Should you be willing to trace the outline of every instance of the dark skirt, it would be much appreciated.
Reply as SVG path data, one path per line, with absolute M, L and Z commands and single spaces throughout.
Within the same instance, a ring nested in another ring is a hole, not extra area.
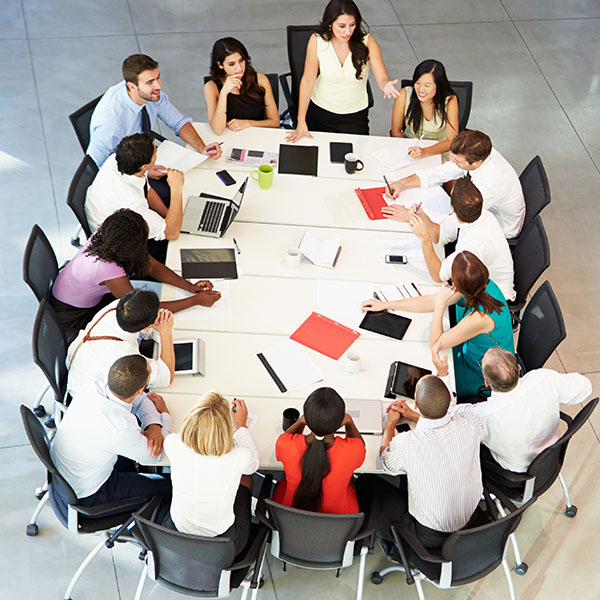
M 362 110 L 354 113 L 342 114 L 333 113 L 322 108 L 310 101 L 306 116 L 306 120 L 309 131 L 319 131 L 324 132 L 369 135 L 368 107 Z
M 51 293 L 48 301 L 55 311 L 59 320 L 62 324 L 69 343 L 76 337 L 80 330 L 84 329 L 93 318 L 97 312 L 115 300 L 115 297 L 110 293 L 105 294 L 95 306 L 87 308 L 74 307 L 55 298 Z

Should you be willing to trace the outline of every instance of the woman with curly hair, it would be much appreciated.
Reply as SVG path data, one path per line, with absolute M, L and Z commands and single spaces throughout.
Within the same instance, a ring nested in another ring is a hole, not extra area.
M 110 215 L 76 255 L 59 273 L 53 285 L 50 302 L 64 326 L 68 335 L 85 327 L 99 309 L 133 289 L 129 278 L 139 279 L 148 275 L 160 282 L 169 284 L 189 292 L 192 296 L 180 300 L 161 302 L 161 307 L 176 312 L 195 305 L 210 306 L 220 298 L 220 293 L 212 290 L 212 284 L 204 280 L 193 284 L 150 256 L 147 249 L 148 235 L 148 226 L 141 215 L 129 209 L 121 209 Z

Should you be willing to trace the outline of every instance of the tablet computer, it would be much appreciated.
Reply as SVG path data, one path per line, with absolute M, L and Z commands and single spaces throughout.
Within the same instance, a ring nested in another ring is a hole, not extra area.
M 345 159 L 345 155 L 353 152 L 353 144 L 349 142 L 330 142 L 330 161 L 333 163 L 344 163 Z
M 423 376 L 432 374 L 432 371 L 427 369 L 399 361 L 395 361 L 390 367 L 386 388 L 384 397 L 394 399 L 398 396 L 411 399 L 415 398 L 415 389 L 418 382 Z
M 198 371 L 198 340 L 174 340 L 175 362 L 175 373 L 180 374 L 196 374 Z
M 360 328 L 380 334 L 389 337 L 400 340 L 403 338 L 412 320 L 409 318 L 385 311 L 368 311 L 359 326 Z

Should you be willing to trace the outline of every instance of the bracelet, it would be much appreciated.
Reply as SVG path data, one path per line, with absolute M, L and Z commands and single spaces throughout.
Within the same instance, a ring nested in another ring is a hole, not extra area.
M 216 112 L 216 114 L 221 114 L 224 112 L 222 111 L 217 109 Z

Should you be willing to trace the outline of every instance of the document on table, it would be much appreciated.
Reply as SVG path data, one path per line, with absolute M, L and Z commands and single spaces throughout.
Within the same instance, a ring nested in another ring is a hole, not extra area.
M 269 348 L 256 355 L 265 367 L 279 389 L 283 393 L 297 389 L 323 380 L 324 376 L 320 369 L 299 343 L 289 340 Z
M 177 320 L 201 320 L 224 319 L 232 317 L 231 303 L 229 281 L 218 281 L 213 283 L 213 290 L 221 292 L 221 298 L 210 307 L 196 305 L 179 312 L 175 315 Z M 183 299 L 192 295 L 182 290 L 176 289 L 175 300 Z
M 404 235 L 406 236 L 388 237 L 377 240 L 378 253 L 382 259 L 385 259 L 385 255 L 403 255 L 407 257 L 408 262 L 424 262 L 425 260 L 422 250 L 421 242 L 415 235 Z
M 421 202 L 421 208 L 434 223 L 440 223 L 444 220 L 451 214 L 452 210 L 450 202 L 450 198 L 440 185 L 429 188 L 407 188 L 400 193 L 398 198 L 393 200 L 392 203 L 410 208 L 414 204 L 419 205 Z
M 415 164 L 417 161 L 408 154 L 409 145 L 397 143 L 383 148 L 382 148 L 372 153 L 372 156 L 378 160 L 386 169 L 393 171 L 402 167 Z M 417 140 L 415 140 L 415 144 L 410 145 L 417 145 Z
M 376 295 L 376 299 L 387 302 L 406 299 L 423 295 L 421 291 L 417 287 L 415 283 L 411 282 L 399 282 L 398 284 L 381 286 L 375 289 L 374 295 Z
M 317 287 L 316 312 L 353 329 L 357 329 L 364 316 L 361 310 L 361 305 L 364 300 L 372 299 L 373 293 L 373 284 L 368 282 L 361 282 L 326 280 L 318 280 Z
M 176 143 L 166 140 L 158 146 L 157 153 L 156 164 L 169 168 L 180 170 L 185 172 L 197 166 L 203 162 L 209 157 L 194 150 L 190 150 Z

